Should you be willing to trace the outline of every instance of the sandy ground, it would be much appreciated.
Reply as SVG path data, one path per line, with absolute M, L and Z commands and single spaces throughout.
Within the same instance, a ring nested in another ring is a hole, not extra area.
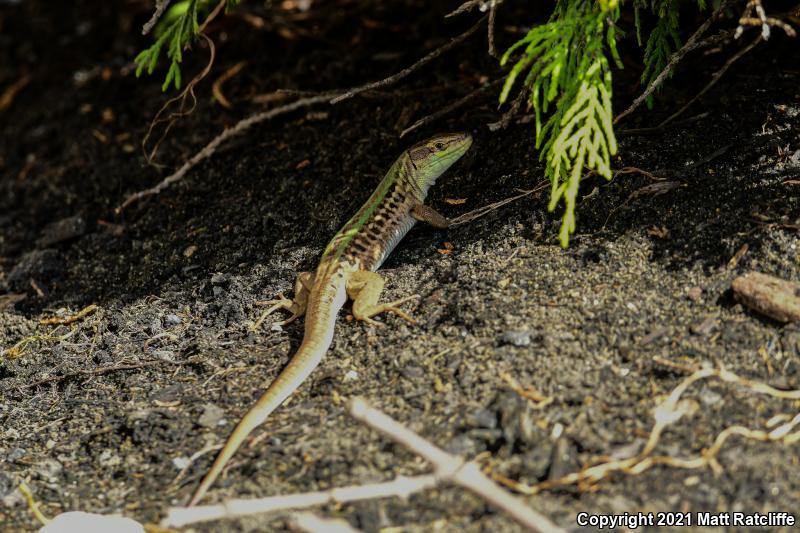
M 472 150 L 432 191 L 430 204 L 451 217 L 533 188 L 541 175 L 528 123 L 492 133 L 485 126 L 499 115 L 490 96 L 403 140 L 397 140 L 403 126 L 476 88 L 480 74 L 496 76 L 496 68 L 466 59 L 484 52 L 480 38 L 401 87 L 337 106 L 301 112 L 255 128 L 189 174 L 184 182 L 114 218 L 113 208 L 126 195 L 165 176 L 144 165 L 138 143 L 161 99 L 155 79 L 133 80 L 126 63 L 142 42 L 133 36 L 147 16 L 147 6 L 129 6 L 123 14 L 86 4 L 73 13 L 30 16 L 36 2 L 2 8 L 6 25 L 24 36 L 26 27 L 67 35 L 68 46 L 45 55 L 37 41 L 3 40 L 2 88 L 34 54 L 40 59 L 30 83 L 5 114 L 0 151 L 0 303 L 0 347 L 7 349 L 34 335 L 39 339 L 0 361 L 0 520 L 4 531 L 28 531 L 38 526 L 16 488 L 25 479 L 46 515 L 78 509 L 156 522 L 169 506 L 185 501 L 214 457 L 206 453 L 179 475 L 193 453 L 223 441 L 234 424 L 287 361 L 302 336 L 302 323 L 251 330 L 262 309 L 254 302 L 290 291 L 296 272 L 314 268 L 326 241 L 366 198 L 401 149 L 437 130 L 467 129 L 476 137 Z M 330 353 L 309 381 L 255 433 L 254 445 L 241 450 L 207 500 L 296 493 L 429 472 L 427 464 L 348 416 L 343 400 L 358 395 L 449 451 L 479 460 L 488 471 L 522 487 L 559 478 L 601 459 L 632 457 L 641 450 L 653 425 L 653 410 L 695 367 L 721 367 L 781 390 L 800 389 L 800 328 L 760 317 L 733 301 L 729 284 L 750 269 L 800 281 L 800 97 L 796 43 L 778 39 L 745 57 L 686 117 L 703 116 L 647 135 L 622 133 L 616 166 L 647 170 L 620 175 L 611 182 L 589 177 L 581 191 L 578 231 L 567 251 L 557 246 L 558 215 L 546 213 L 547 191 L 518 200 L 468 224 L 445 231 L 418 226 L 385 264 L 386 300 L 419 293 L 415 327 L 389 315 L 383 328 L 370 328 L 342 314 Z M 795 511 L 800 508 L 800 461 L 797 446 L 732 437 L 721 447 L 714 465 L 693 469 L 657 465 L 639 474 L 616 473 L 598 482 L 550 489 L 524 499 L 566 529 L 576 529 L 576 513 Z M 225 89 L 238 106 L 229 112 L 210 102 L 209 81 L 202 88 L 198 110 L 171 132 L 162 149 L 164 163 L 173 168 L 220 130 L 258 108 L 248 98 L 286 86 L 314 89 L 338 87 L 392 73 L 421 55 L 400 45 L 409 36 L 398 29 L 362 27 L 350 55 L 301 35 L 286 46 L 301 62 L 280 55 L 255 58 Z M 666 429 L 652 455 L 695 459 L 730 425 L 762 430 L 777 415 L 796 416 L 799 404 L 711 378 L 693 384 L 683 396 L 684 417 Z M 444 486 L 406 500 L 386 499 L 316 509 L 368 532 L 396 526 L 402 531 L 518 531 L 518 525 L 461 489 Z M 644 110 L 621 128 L 655 125 L 696 91 L 719 65 L 702 63 L 677 76 L 651 113 Z M 212 79 L 234 64 L 249 45 L 278 47 L 279 38 L 233 19 L 217 30 L 246 35 L 221 46 Z M 287 513 L 196 527 L 198 531 L 273 531 L 287 528 Z M 423 49 L 442 43 L 431 37 L 459 31 L 442 24 L 438 7 L 411 38 Z M 98 309 L 68 326 L 41 325 L 40 319 L 74 313 L 92 303 Z M 359 8 L 374 19 L 413 8 L 400 4 Z M 324 37 L 337 44 L 353 28 L 335 18 Z M 508 377 L 548 400 L 539 403 L 511 389 Z M 98 9 L 84 33 L 79 28 L 90 9 Z M 121 38 L 108 28 L 128 26 L 130 37 Z M 190 64 L 200 68 L 206 52 L 200 48 Z M 24 294 L 26 299 L 8 306 L 9 294 Z M 631 99 L 621 90 L 619 109 Z

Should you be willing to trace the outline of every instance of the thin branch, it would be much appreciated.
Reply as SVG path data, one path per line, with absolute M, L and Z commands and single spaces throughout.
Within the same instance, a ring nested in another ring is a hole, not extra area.
M 207 76 L 210 71 L 215 59 L 215 47 L 213 41 L 203 33 L 199 34 L 208 44 L 210 53 L 208 62 L 202 71 L 191 80 L 180 94 L 166 101 L 153 118 L 143 139 L 141 144 L 145 159 L 148 164 L 158 167 L 162 166 L 153 161 L 162 142 L 178 119 L 192 114 L 196 107 L 197 100 L 194 90 L 195 86 Z M 155 143 L 151 151 L 147 152 L 147 144 L 156 127 L 165 122 L 167 123 L 161 135 Z M 178 110 L 162 118 L 163 114 L 176 102 L 179 102 Z M 185 105 L 190 99 L 191 103 L 187 111 Z
M 462 458 L 449 454 L 380 411 L 372 407 L 361 399 L 353 399 L 350 404 L 350 412 L 353 417 L 375 429 L 427 460 L 434 466 L 437 476 L 440 480 L 457 484 L 476 494 L 497 508 L 505 512 L 529 531 L 546 533 L 551 532 L 565 533 L 563 529 L 557 526 L 546 517 L 528 507 L 525 503 L 502 488 L 484 474 L 476 462 L 465 462 Z
M 750 51 L 762 41 L 763 37 L 760 33 L 750 44 L 738 52 L 727 61 L 720 70 L 715 73 L 709 83 L 696 95 L 688 102 L 677 111 L 660 123 L 658 127 L 663 127 L 679 116 L 700 98 L 717 83 L 729 68 L 734 63 L 743 56 Z
M 114 210 L 117 215 L 132 204 L 144 198 L 158 194 L 171 185 L 181 180 L 189 170 L 212 155 L 223 142 L 242 133 L 254 125 L 301 108 L 327 102 L 332 104 L 370 90 L 391 85 L 399 81 L 414 72 L 422 66 L 459 44 L 477 30 L 485 17 L 463 34 L 457 37 L 447 44 L 424 57 L 412 66 L 382 80 L 344 91 L 333 91 L 299 99 L 294 102 L 266 111 L 251 116 L 238 122 L 234 127 L 224 130 L 193 156 L 184 163 L 180 168 L 153 187 L 131 194 Z
M 287 495 L 282 495 L 256 499 L 236 499 L 214 505 L 187 507 L 175 507 L 168 509 L 167 515 L 161 523 L 162 527 L 182 527 L 189 524 L 293 509 L 300 509 L 333 503 L 343 503 L 387 497 L 397 497 L 406 498 L 416 492 L 435 487 L 438 482 L 436 475 L 424 475 L 412 477 L 399 476 L 392 481 L 363 485 L 348 486 L 321 491 Z
M 222 91 L 222 85 L 228 80 L 235 76 L 247 65 L 247 61 L 240 61 L 232 67 L 228 69 L 213 82 L 212 87 L 212 93 L 219 104 L 228 109 L 232 108 L 233 106 Z
M 616 131 L 615 134 L 618 138 L 627 135 L 646 135 L 658 133 L 665 129 L 659 125 L 654 127 L 634 128 Z M 675 127 L 688 124 L 705 119 L 710 115 L 710 111 L 706 111 L 694 116 L 669 124 L 670 127 Z
M 505 81 L 505 78 L 500 78 L 482 86 L 463 97 L 453 102 L 431 114 L 423 117 L 418 120 L 413 124 L 401 132 L 400 136 L 401 138 L 420 127 L 430 123 L 456 110 L 480 94 L 487 90 L 500 85 Z
M 156 0 L 156 4 L 154 13 L 151 17 L 143 26 L 142 31 L 142 35 L 147 35 L 151 31 L 163 14 L 169 5 L 172 0 Z
M 775 17 L 767 17 L 766 13 L 763 7 L 761 0 L 749 0 L 742 15 L 739 20 L 739 24 L 735 31 L 734 37 L 737 39 L 744 33 L 745 26 L 750 26 L 761 27 L 761 36 L 764 40 L 768 40 L 771 35 L 771 27 L 774 26 L 781 29 L 790 37 L 795 37 L 797 32 L 787 23 Z M 753 18 L 753 10 L 757 16 Z
M 489 9 L 487 29 L 488 34 L 487 38 L 488 42 L 488 54 L 492 57 L 499 59 L 500 57 L 496 50 L 495 43 L 495 26 L 497 7 L 499 2 L 495 2 L 493 1 Z
M 406 77 L 428 63 L 460 44 L 477 31 L 487 16 L 483 16 L 478 22 L 465 32 L 453 39 L 448 43 L 434 50 L 409 67 L 398 72 L 397 73 L 382 80 L 370 83 L 348 90 L 332 99 L 330 103 L 335 104 L 347 99 L 351 98 L 363 92 L 392 85 L 401 79 Z
M 468 0 L 460 5 L 457 9 L 445 15 L 445 18 L 449 18 L 470 11 L 476 7 L 480 6 L 484 4 L 484 0 Z
M 627 109 L 615 117 L 614 124 L 618 122 L 636 109 L 650 96 L 657 90 L 670 74 L 674 68 L 682 59 L 687 53 L 704 44 L 711 44 L 711 42 L 699 41 L 700 38 L 711 25 L 723 12 L 730 0 L 724 0 L 720 5 L 712 14 L 695 32 L 680 49 L 671 56 L 669 61 L 659 75 L 650 83 L 645 91 L 638 97 L 634 101 Z M 711 38 L 714 42 L 728 36 L 730 32 L 723 32 Z
M 450 227 L 465 224 L 483 216 L 507 204 L 527 196 L 529 196 L 541 191 L 550 186 L 549 181 L 544 181 L 531 190 L 522 190 L 519 194 L 479 208 L 463 214 L 450 220 Z
M 238 122 L 234 127 L 225 129 L 198 152 L 184 163 L 178 170 L 153 187 L 129 195 L 122 204 L 114 210 L 117 215 L 132 204 L 146 197 L 158 194 L 171 185 L 181 180 L 187 172 L 199 163 L 213 155 L 219 146 L 225 141 L 242 133 L 254 125 L 301 108 L 329 101 L 330 95 L 326 94 L 307 98 L 303 98 L 291 103 L 266 111 L 251 116 Z
M 505 129 L 520 109 L 527 96 L 526 91 L 521 90 L 517 95 L 508 110 L 503 115 L 499 121 L 487 124 L 488 128 L 492 132 Z
M 570 485 L 577 485 L 585 490 L 616 472 L 638 475 L 654 466 L 662 465 L 686 469 L 695 469 L 708 466 L 719 474 L 722 468 L 716 458 L 729 436 L 738 435 L 748 439 L 766 442 L 780 442 L 787 446 L 800 443 L 800 431 L 795 430 L 800 424 L 800 413 L 794 415 L 782 414 L 771 418 L 765 425 L 770 431 L 754 430 L 738 425 L 731 426 L 718 433 L 711 446 L 703 450 L 699 456 L 691 458 L 652 455 L 667 427 L 678 422 L 685 416 L 691 416 L 694 404 L 680 398 L 696 382 L 712 378 L 744 387 L 752 392 L 782 399 L 796 401 L 800 399 L 800 390 L 781 390 L 760 382 L 741 377 L 723 368 L 702 368 L 695 371 L 672 390 L 668 397 L 655 408 L 653 413 L 654 423 L 643 449 L 632 457 L 591 464 L 578 471 L 556 479 L 544 481 L 532 486 L 528 486 L 509 480 L 502 481 L 522 493 L 532 495 L 548 489 Z M 773 427 L 782 422 L 781 426 Z
M 507 513 L 528 530 L 549 533 L 563 533 L 563 530 L 504 490 L 484 475 L 477 464 L 449 454 L 361 400 L 353 400 L 350 410 L 352 416 L 392 438 L 432 463 L 437 473 L 412 477 L 397 476 L 393 481 L 356 486 L 350 486 L 321 491 L 248 500 L 237 499 L 214 505 L 170 508 L 161 523 L 161 527 L 180 527 L 200 522 L 272 512 L 306 508 L 333 503 L 343 503 L 387 497 L 408 498 L 411 494 L 436 487 L 442 482 L 451 482 L 465 487 Z

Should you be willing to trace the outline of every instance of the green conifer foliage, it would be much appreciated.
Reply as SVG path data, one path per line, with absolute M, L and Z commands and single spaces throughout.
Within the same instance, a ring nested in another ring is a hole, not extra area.
M 535 123 L 535 145 L 546 165 L 544 171 L 551 182 L 550 211 L 554 210 L 561 201 L 565 206 L 559 238 L 565 248 L 575 228 L 575 206 L 580 180 L 586 169 L 593 170 L 607 179 L 611 179 L 610 159 L 618 150 L 612 122 L 612 79 L 608 55 L 621 67 L 616 48 L 616 20 L 620 12 L 616 1 L 598 2 L 587 0 L 560 0 L 549 22 L 532 28 L 525 37 L 509 48 L 501 58 L 502 65 L 515 57 L 516 61 L 506 79 L 500 98 L 501 103 L 506 101 L 517 80 L 523 76 L 521 91 L 527 91 L 527 101 L 534 111 Z

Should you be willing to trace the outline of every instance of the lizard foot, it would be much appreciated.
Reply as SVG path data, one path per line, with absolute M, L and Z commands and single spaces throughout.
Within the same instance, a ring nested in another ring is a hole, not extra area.
M 372 319 L 373 316 L 386 312 L 390 312 L 398 316 L 413 325 L 417 324 L 416 320 L 403 310 L 399 308 L 400 305 L 406 302 L 419 298 L 419 295 L 415 294 L 392 302 L 381 304 L 377 304 L 366 310 L 363 316 L 356 316 L 356 318 L 365 322 L 370 325 L 379 327 L 384 325 L 383 324 Z
M 292 313 L 290 317 L 285 320 L 275 323 L 275 325 L 284 326 L 292 322 L 304 314 L 299 308 L 298 304 L 292 300 L 285 297 L 283 293 L 279 293 L 277 299 L 255 302 L 259 305 L 271 305 L 271 307 L 262 313 L 251 329 L 255 330 L 259 328 L 265 319 L 279 309 L 285 309 Z

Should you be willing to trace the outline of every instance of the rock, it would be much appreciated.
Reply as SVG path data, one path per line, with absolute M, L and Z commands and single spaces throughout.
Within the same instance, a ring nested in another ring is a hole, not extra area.
M 470 427 L 487 428 L 492 429 L 496 428 L 498 424 L 496 412 L 488 409 L 479 409 L 474 411 L 473 411 L 466 416 L 466 422 Z
M 70 240 L 82 236 L 86 231 L 87 225 L 85 220 L 80 216 L 73 216 L 50 224 L 43 229 L 41 237 L 37 242 L 38 246 L 45 248 L 55 244 Z
M 213 404 L 205 404 L 203 413 L 201 415 L 198 420 L 198 424 L 204 427 L 211 429 L 217 427 L 223 420 L 225 413 L 223 409 Z
M 26 450 L 22 448 L 12 448 L 7 454 L 5 459 L 9 462 L 16 462 L 27 454 Z
M 183 470 L 183 469 L 188 467 L 192 462 L 189 457 L 180 456 L 182 457 L 177 457 L 172 459 L 172 463 L 175 468 L 179 470 Z
M 503 344 L 510 344 L 517 347 L 529 346 L 531 343 L 531 335 L 529 331 L 523 330 L 510 330 L 503 333 L 500 339 Z
M 454 437 L 444 445 L 444 449 L 448 452 L 452 454 L 464 457 L 473 457 L 485 449 L 484 445 L 476 440 L 465 434 L 461 434 Z
M 701 301 L 703 292 L 702 288 L 696 286 L 688 289 L 687 293 L 687 297 L 692 301 L 697 303 Z
M 179 384 L 174 384 L 153 392 L 149 397 L 151 401 L 172 402 L 180 398 L 183 390 L 183 385 Z
M 13 289 L 21 292 L 30 289 L 30 280 L 34 279 L 37 281 L 46 282 L 61 275 L 66 268 L 63 259 L 58 251 L 51 249 L 36 250 L 23 255 L 8 275 L 8 283 Z
M 224 273 L 217 272 L 212 275 L 210 280 L 211 284 L 216 286 L 221 285 L 226 285 L 229 281 L 229 276 Z
M 168 325 L 178 325 L 182 323 L 182 319 L 178 316 L 174 314 L 167 314 L 164 318 L 164 322 Z
M 56 483 L 63 472 L 63 464 L 52 458 L 47 458 L 38 463 L 34 466 L 33 471 L 40 476 L 40 478 L 49 483 Z
M 104 449 L 100 454 L 98 458 L 98 464 L 105 468 L 113 468 L 123 463 L 120 456 L 112 452 L 111 449 Z
M 14 480 L 13 477 L 6 473 L 0 471 L 0 500 L 1 500 L 9 495 L 16 489 L 17 485 Z

